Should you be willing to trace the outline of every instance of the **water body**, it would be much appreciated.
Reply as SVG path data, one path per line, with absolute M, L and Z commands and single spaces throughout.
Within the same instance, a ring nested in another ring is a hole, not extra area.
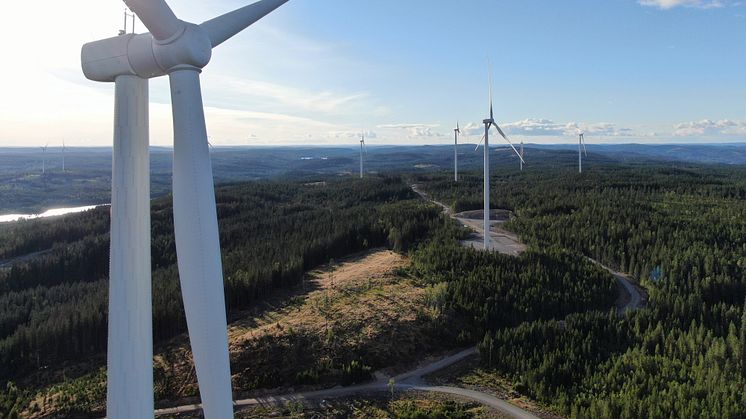
M 107 206 L 110 204 L 105 204 L 103 205 L 97 205 L 51 209 L 39 214 L 14 214 L 0 215 L 0 223 L 13 222 L 13 221 L 34 219 L 50 217 L 83 212 L 103 206 Z

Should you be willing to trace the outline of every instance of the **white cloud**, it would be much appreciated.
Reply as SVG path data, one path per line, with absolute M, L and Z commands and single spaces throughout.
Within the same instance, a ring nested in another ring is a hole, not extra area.
M 642 6 L 653 7 L 664 10 L 668 10 L 677 7 L 689 7 L 706 9 L 715 8 L 719 8 L 724 6 L 724 0 L 639 0 L 638 3 Z
M 433 129 L 439 127 L 439 124 L 417 124 L 406 123 L 402 124 L 389 124 L 376 126 L 377 128 L 387 130 L 404 130 L 407 134 L 407 139 L 414 140 L 418 140 L 432 138 L 444 137 L 444 134 L 436 131 Z
M 678 137 L 705 136 L 717 136 L 740 135 L 746 135 L 746 122 L 740 121 L 724 120 L 714 121 L 706 119 L 705 120 L 681 123 L 675 126 L 674 135 Z
M 632 129 L 618 127 L 616 124 L 606 122 L 590 123 L 573 122 L 563 123 L 557 123 L 551 120 L 545 119 L 526 119 L 521 121 L 513 122 L 501 125 L 505 132 L 509 134 L 533 137 L 551 136 L 551 137 L 574 136 L 582 132 L 588 135 L 608 137 L 616 137 L 629 136 L 633 135 Z
M 249 101 L 256 98 L 267 107 L 267 99 L 278 105 L 289 106 L 300 110 L 323 113 L 341 113 L 349 110 L 351 106 L 359 103 L 368 96 L 367 93 L 360 93 L 340 94 L 329 91 L 320 91 L 316 92 L 265 81 L 241 79 L 224 76 L 215 77 L 221 97 L 240 95 L 242 101 Z

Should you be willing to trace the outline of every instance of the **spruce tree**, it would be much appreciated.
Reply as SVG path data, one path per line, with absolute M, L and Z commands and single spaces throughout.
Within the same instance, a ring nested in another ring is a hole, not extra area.
M 746 299 L 744 302 L 742 318 L 741 319 L 741 323 L 739 339 L 740 354 L 741 372 L 743 377 L 746 378 Z

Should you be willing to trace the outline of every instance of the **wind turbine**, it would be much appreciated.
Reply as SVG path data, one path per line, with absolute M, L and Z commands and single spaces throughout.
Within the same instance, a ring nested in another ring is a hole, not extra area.
M 587 158 L 587 151 L 584 137 L 584 133 L 580 133 L 579 136 L 578 148 L 579 156 L 579 173 L 583 174 L 582 173 L 582 161 L 583 155 L 584 153 Z
M 524 155 L 524 141 L 525 140 L 521 139 L 520 148 L 520 158 L 521 156 L 520 163 L 520 171 L 523 171 L 524 161 L 523 159 Z
M 483 120 L 485 131 L 484 135 L 475 149 L 476 152 L 483 141 L 484 145 L 484 211 L 483 215 L 484 221 L 483 227 L 484 229 L 484 249 L 489 251 L 490 233 L 490 177 L 489 154 L 489 133 L 491 127 L 495 127 L 500 136 L 508 143 L 518 157 L 523 163 L 523 158 L 499 126 L 494 120 L 493 105 L 492 82 L 492 70 L 490 64 L 489 77 L 489 118 Z
M 360 146 L 360 178 L 362 179 L 364 176 L 364 165 L 363 167 L 364 158 L 363 153 L 367 154 L 367 149 L 365 145 L 365 140 L 364 131 L 361 135 Z
M 64 174 L 66 170 L 65 167 L 65 154 L 66 148 L 64 138 L 62 141 L 62 170 Z
M 127 34 L 86 44 L 82 49 L 81 60 L 84 74 L 89 80 L 115 83 L 115 117 L 112 184 L 108 360 L 107 416 L 111 418 L 153 418 L 152 314 L 150 248 L 148 79 L 168 75 L 170 80 L 174 130 L 173 184 L 173 209 L 178 264 L 188 328 L 205 418 L 227 418 L 233 416 L 223 279 L 214 190 L 199 75 L 210 60 L 213 49 L 285 3 L 288 0 L 262 0 L 198 25 L 179 20 L 164 0 L 124 0 L 129 9 L 138 16 L 150 33 L 142 34 Z
M 457 121 L 457 126 L 454 130 L 454 181 L 458 183 L 458 140 L 460 133 L 461 135 L 460 126 L 458 122 Z
M 42 174 L 45 174 L 46 156 L 47 149 L 48 147 L 48 143 L 44 145 L 46 146 L 41 147 L 43 154 L 43 161 Z

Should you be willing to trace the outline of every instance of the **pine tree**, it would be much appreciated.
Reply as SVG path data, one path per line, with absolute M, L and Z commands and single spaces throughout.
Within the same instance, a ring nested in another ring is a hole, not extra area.
M 746 300 L 743 307 L 743 312 L 741 320 L 741 324 L 739 340 L 740 354 L 741 372 L 743 377 L 746 378 Z

